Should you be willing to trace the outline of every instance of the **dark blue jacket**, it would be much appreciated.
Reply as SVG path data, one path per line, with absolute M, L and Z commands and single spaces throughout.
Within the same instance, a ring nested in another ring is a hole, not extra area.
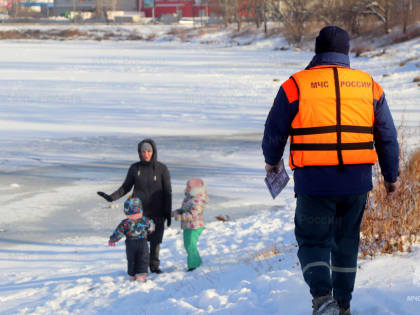
M 294 169 L 295 192 L 299 194 L 326 195 L 359 194 L 372 190 L 372 165 L 361 164 L 359 165 L 345 165 L 342 170 L 337 166 L 315 166 Z M 282 159 L 292 122 L 298 111 L 299 101 L 289 102 L 285 92 L 281 86 L 266 121 L 262 147 L 266 164 L 275 165 Z M 392 183 L 396 181 L 398 176 L 398 152 L 397 134 L 389 108 L 383 93 L 379 100 L 374 101 L 374 143 L 378 156 L 380 168 L 385 180 Z M 315 55 L 306 69 L 319 65 L 336 65 L 350 67 L 349 56 L 339 53 L 329 52 Z

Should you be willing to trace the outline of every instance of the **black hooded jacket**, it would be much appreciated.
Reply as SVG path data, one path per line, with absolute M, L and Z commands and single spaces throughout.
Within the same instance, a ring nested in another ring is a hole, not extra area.
M 140 161 L 131 165 L 129 169 L 125 180 L 121 187 L 113 193 L 111 194 L 112 200 L 116 200 L 129 193 L 134 186 L 132 195 L 141 199 L 143 207 L 144 215 L 148 217 L 170 217 L 172 205 L 172 192 L 170 179 L 170 175 L 167 166 L 157 160 L 157 150 L 155 142 L 151 139 L 145 139 L 138 144 L 138 149 Z M 151 144 L 153 148 L 153 154 L 150 162 L 147 162 L 142 159 L 140 147 L 145 141 Z

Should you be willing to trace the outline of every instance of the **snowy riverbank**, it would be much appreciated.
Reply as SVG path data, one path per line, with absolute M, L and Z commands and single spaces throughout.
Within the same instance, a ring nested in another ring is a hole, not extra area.
M 191 273 L 185 273 L 185 257 L 181 235 L 175 226 L 167 230 L 161 254 L 162 266 L 165 273 L 158 276 L 152 275 L 150 280 L 144 284 L 129 282 L 126 277 L 125 251 L 123 241 L 115 248 L 107 248 L 107 236 L 87 237 L 74 236 L 62 239 L 51 239 L 44 242 L 24 242 L 10 249 L 1 249 L 0 312 L 6 314 L 159 314 L 166 312 L 182 315 L 187 314 L 309 314 L 311 310 L 311 298 L 302 277 L 296 254 L 296 248 L 293 235 L 293 203 L 274 211 L 266 210 L 252 216 L 228 223 L 216 222 L 208 224 L 200 240 L 199 246 L 204 262 L 203 266 Z M 420 246 L 416 246 L 413 253 L 379 257 L 373 261 L 360 261 L 352 309 L 352 314 L 416 314 L 419 308 L 420 274 Z M 14 240 L 3 239 L 2 243 Z

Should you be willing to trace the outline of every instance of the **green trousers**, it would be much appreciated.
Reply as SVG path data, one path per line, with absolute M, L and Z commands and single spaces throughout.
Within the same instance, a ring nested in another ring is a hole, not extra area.
M 197 248 L 197 243 L 200 236 L 204 228 L 202 226 L 201 228 L 195 229 L 184 229 L 183 233 L 184 241 L 184 246 L 186 250 L 188 256 L 187 257 L 187 261 L 188 269 L 195 268 L 199 267 L 201 265 L 202 261 Z

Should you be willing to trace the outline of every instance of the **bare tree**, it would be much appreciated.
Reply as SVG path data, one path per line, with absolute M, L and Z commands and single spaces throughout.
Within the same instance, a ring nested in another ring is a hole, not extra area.
M 219 4 L 222 10 L 224 21 L 225 26 L 227 27 L 231 22 L 231 0 L 219 0 Z
M 268 2 L 267 0 L 263 0 L 263 4 L 260 10 L 261 17 L 262 17 L 264 28 L 264 33 L 266 34 L 268 33 L 268 29 L 267 20 L 268 20 L 267 16 L 268 12 L 268 8 L 267 4 Z
M 20 12 L 20 1 L 18 0 L 13 0 L 12 5 L 12 13 L 14 18 L 18 17 Z
M 327 25 L 343 25 L 344 3 L 348 3 L 353 1 L 333 0 L 326 0 L 322 1 L 317 1 L 317 2 L 313 9 L 313 12 L 316 17 Z
M 307 21 L 308 23 L 311 13 L 308 9 L 308 1 L 302 0 L 283 0 L 286 9 L 285 13 L 281 12 L 283 22 L 287 30 L 285 34 L 286 39 L 290 42 L 297 43 L 301 42 L 306 31 Z
M 105 19 L 107 23 L 109 22 L 108 13 L 109 10 L 115 11 L 120 4 L 120 0 L 96 0 L 96 8 L 95 12 L 96 16 L 97 19 L 101 20 Z
M 283 17 L 282 13 L 281 13 L 283 5 L 282 4 L 282 0 L 265 0 L 266 4 L 266 8 L 267 14 L 268 19 L 270 19 L 274 21 L 282 21 L 282 17 Z
M 264 30 L 267 34 L 267 24 L 268 20 L 281 22 L 284 27 L 284 34 L 287 40 L 292 43 L 300 43 L 309 30 L 309 26 L 314 23 L 318 25 L 320 21 L 326 25 L 335 25 L 342 26 L 354 35 L 361 35 L 365 31 L 370 32 L 377 29 L 380 24 L 386 34 L 394 25 L 401 25 L 404 34 L 407 30 L 409 24 L 419 20 L 420 8 L 420 0 L 218 0 L 223 13 L 225 25 L 236 22 L 239 31 L 243 22 L 243 17 L 252 22 L 259 28 L 264 24 Z
M 400 3 L 402 14 L 402 20 L 403 26 L 402 26 L 404 35 L 407 31 L 407 28 L 410 21 L 411 14 L 413 11 L 413 1 L 411 0 L 401 0 Z
M 363 17 L 371 16 L 375 17 L 383 26 L 385 33 L 389 33 L 390 28 L 392 25 L 391 23 L 392 19 L 392 15 L 395 10 L 395 6 L 396 2 L 401 0 L 380 0 L 376 1 L 366 0 L 360 0 L 353 6 L 352 11 L 355 15 L 358 20 L 365 18 Z
M 256 23 L 258 29 L 262 23 L 264 26 L 264 32 L 266 35 L 268 30 L 267 23 L 268 5 L 267 5 L 269 1 L 267 0 L 254 0 L 255 24 Z
M 383 25 L 385 33 L 389 33 L 389 29 L 391 14 L 392 2 L 397 0 L 383 0 L 379 1 L 363 0 L 351 0 L 343 3 L 341 8 L 337 8 L 341 12 L 340 17 L 344 23 L 347 29 L 353 34 L 360 34 L 361 26 L 367 17 L 373 17 Z
M 242 8 L 245 11 L 247 18 L 255 23 L 258 29 L 261 25 L 264 19 L 264 10 L 265 4 L 267 0 L 250 0 L 246 2 L 245 2 Z
M 100 20 L 104 19 L 103 2 L 103 0 L 96 0 L 96 19 L 100 19 Z
M 391 13 L 393 8 L 394 0 L 383 0 L 381 1 L 375 1 L 366 4 L 367 14 L 371 13 L 373 15 L 377 17 L 379 21 L 383 23 L 385 33 L 389 33 L 390 27 Z
M 242 26 L 241 7 L 241 0 L 232 0 L 232 8 L 234 19 L 237 24 L 237 31 L 239 32 Z

